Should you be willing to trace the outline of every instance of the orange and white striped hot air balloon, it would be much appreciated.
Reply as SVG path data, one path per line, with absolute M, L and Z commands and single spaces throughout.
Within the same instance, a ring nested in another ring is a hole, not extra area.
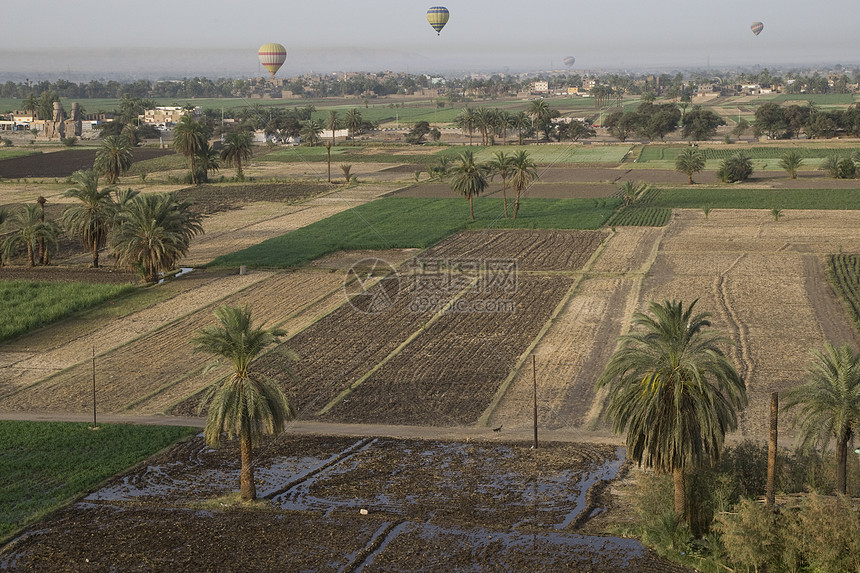
M 258 57 L 260 62 L 269 72 L 273 79 L 277 72 L 286 60 L 286 50 L 283 45 L 275 43 L 266 43 L 258 50 Z

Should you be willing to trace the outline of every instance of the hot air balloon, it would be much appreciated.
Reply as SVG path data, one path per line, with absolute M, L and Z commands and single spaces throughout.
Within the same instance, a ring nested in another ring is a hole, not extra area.
M 760 34 L 763 29 L 764 26 L 762 22 L 753 22 L 751 26 L 751 29 L 754 35 L 757 36 Z
M 258 57 L 260 62 L 269 72 L 273 80 L 275 75 L 286 59 L 286 50 L 283 45 L 275 43 L 266 43 L 258 50 Z
M 563 64 L 569 68 L 575 63 L 575 57 L 571 56 L 569 56 L 565 58 L 564 57 Z
M 426 15 L 428 21 L 433 28 L 433 29 L 437 31 L 437 35 L 439 35 L 441 31 L 449 20 L 449 13 L 448 9 L 442 6 L 434 6 L 429 8 Z

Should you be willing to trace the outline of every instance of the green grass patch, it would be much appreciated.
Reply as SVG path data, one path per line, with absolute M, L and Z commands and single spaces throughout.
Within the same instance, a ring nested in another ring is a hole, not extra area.
M 523 199 L 517 220 L 503 218 L 502 200 L 494 198 L 474 200 L 476 221 L 469 222 L 468 202 L 461 198 L 444 199 L 391 197 L 365 204 L 243 250 L 216 258 L 210 265 L 224 267 L 247 265 L 253 267 L 282 268 L 298 265 L 335 251 L 347 250 L 402 248 L 425 248 L 462 229 L 499 228 L 598 229 L 610 217 L 618 203 L 617 199 L 607 199 L 596 202 L 586 199 Z
M 380 163 L 413 164 L 417 167 L 426 167 L 436 163 L 439 157 L 448 156 L 455 160 L 463 150 L 462 147 L 440 146 L 435 152 L 427 153 L 425 147 L 401 145 L 392 148 L 391 154 L 383 152 L 385 146 L 374 146 L 370 147 L 339 145 L 331 148 L 331 160 L 333 165 L 344 163 L 356 164 L 365 162 Z M 328 162 L 327 149 L 323 146 L 312 147 L 299 146 L 276 150 L 254 160 L 293 163 L 309 163 Z M 484 147 L 476 146 L 471 149 L 476 152 L 480 152 Z
M 109 299 L 133 290 L 134 286 L 130 284 L 121 285 L 69 282 L 0 281 L 0 299 L 3 303 L 0 307 L 0 341 L 11 339 L 28 331 L 61 319 L 75 312 L 91 307 Z
M 699 209 L 706 205 L 714 209 L 771 209 L 776 207 L 784 209 L 853 210 L 860 210 L 860 190 L 854 189 L 757 189 L 700 187 L 691 189 L 687 188 L 678 188 L 656 189 L 642 198 L 649 206 L 671 208 L 690 208 Z
M 707 161 L 727 159 L 740 152 L 754 160 L 774 160 L 772 167 L 776 168 L 778 160 L 788 151 L 795 151 L 805 160 L 821 160 L 835 154 L 848 158 L 852 153 L 860 151 L 860 148 L 842 148 L 810 146 L 786 147 L 740 147 L 727 146 L 720 148 L 699 148 Z M 659 146 L 645 145 L 639 154 L 638 163 L 649 162 L 669 161 L 673 165 L 678 156 L 688 146 L 678 147 Z
M 839 253 L 828 257 L 828 274 L 833 285 L 845 302 L 856 328 L 860 328 L 860 255 Z
M 131 176 L 138 176 L 143 174 L 147 174 L 180 169 L 188 169 L 189 164 L 188 159 L 181 155 L 177 154 L 173 155 L 167 155 L 151 159 L 133 162 L 127 174 Z
M 607 226 L 650 226 L 654 227 L 665 226 L 668 222 L 671 216 L 671 209 L 667 208 L 645 206 L 641 206 L 629 206 L 615 213 L 606 223 Z
M 7 147 L 0 147 L 0 160 L 9 159 L 25 156 L 43 153 L 41 151 L 22 147 Z
M 855 99 L 853 94 L 839 94 L 834 93 L 830 94 L 780 94 L 770 99 L 769 102 L 779 103 L 795 101 L 802 102 L 811 102 L 817 105 L 829 105 L 840 106 L 849 105 L 853 103 Z
M 500 151 L 510 154 L 524 149 L 533 161 L 540 164 L 593 163 L 620 163 L 632 148 L 631 144 L 619 144 L 617 145 L 545 145 L 515 146 L 497 146 L 490 148 L 483 148 L 476 152 L 476 158 L 480 161 L 489 161 L 495 152 Z
M 90 430 L 86 423 L 53 423 L 10 421 L 0 421 L 0 475 L 4 476 L 0 483 L 0 539 L 73 498 L 93 488 L 107 478 L 137 463 L 197 430 L 181 427 L 136 426 L 112 424 L 102 425 L 98 431 Z

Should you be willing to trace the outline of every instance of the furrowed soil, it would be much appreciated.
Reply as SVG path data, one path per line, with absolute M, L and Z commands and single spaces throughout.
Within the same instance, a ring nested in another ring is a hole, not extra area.
M 76 171 L 90 169 L 92 168 L 98 149 L 72 149 L 19 157 L 10 159 L 0 160 L 0 177 L 6 179 L 67 177 Z M 176 155 L 174 150 L 151 148 L 134 148 L 133 153 L 135 161 L 141 161 L 169 155 Z
M 518 571 L 556 570 L 678 573 L 684 570 L 661 560 L 634 540 L 585 533 L 600 500 L 598 491 L 622 469 L 623 452 L 611 446 L 548 443 L 536 450 L 519 443 L 498 444 L 340 437 L 292 436 L 287 434 L 258 448 L 256 479 L 259 502 L 241 506 L 228 497 L 238 483 L 238 447 L 230 441 L 218 450 L 206 448 L 199 437 L 182 444 L 104 485 L 78 502 L 53 513 L 0 551 L 0 567 L 8 571 L 128 571 L 159 569 L 221 571 L 432 571 L 493 570 Z

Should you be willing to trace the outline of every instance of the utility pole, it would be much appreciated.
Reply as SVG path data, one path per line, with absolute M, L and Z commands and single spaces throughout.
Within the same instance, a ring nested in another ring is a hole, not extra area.
M 328 172 L 328 183 L 331 183 L 331 141 L 326 141 L 327 154 Z
M 537 396 L 536 373 L 536 360 L 534 355 L 532 355 L 533 361 L 533 415 L 534 437 L 534 443 L 533 448 L 538 449 L 538 417 Z

